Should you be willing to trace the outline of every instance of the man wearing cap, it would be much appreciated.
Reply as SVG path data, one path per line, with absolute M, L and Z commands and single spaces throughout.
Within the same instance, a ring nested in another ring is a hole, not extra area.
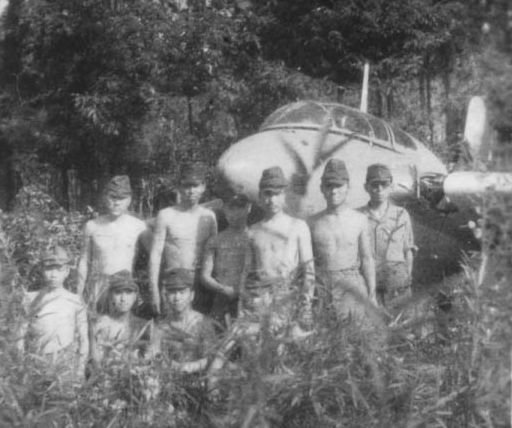
M 200 164 L 185 165 L 180 171 L 178 193 L 179 199 L 177 205 L 163 209 L 158 213 L 150 255 L 149 273 L 154 309 L 159 313 L 160 307 L 159 278 L 161 269 L 165 271 L 180 268 L 195 271 L 197 279 L 195 285 L 196 298 L 194 305 L 197 310 L 206 313 L 211 303 L 208 294 L 200 286 L 198 272 L 201 266 L 205 245 L 208 239 L 217 234 L 217 225 L 214 213 L 210 210 L 200 206 L 199 201 L 205 190 L 205 171 Z
M 367 171 L 365 189 L 371 198 L 368 204 L 359 210 L 368 217 L 371 247 L 376 262 L 377 282 L 377 297 L 380 304 L 392 310 L 400 300 L 410 296 L 410 281 L 412 272 L 413 260 L 414 240 L 410 217 L 406 210 L 391 203 L 389 199 L 392 188 L 393 177 L 390 170 L 385 164 L 373 164 L 368 167 Z
M 201 278 L 204 286 L 215 292 L 210 316 L 223 325 L 227 324 L 226 317 L 235 318 L 238 312 L 238 298 L 240 287 L 245 278 L 248 269 L 249 255 L 248 248 L 249 242 L 247 220 L 251 207 L 250 201 L 245 195 L 238 193 L 227 198 L 223 205 L 223 209 L 228 225 L 226 229 L 218 235 L 210 238 L 207 243 L 202 265 Z
M 339 159 L 330 159 L 326 164 L 321 181 L 321 191 L 327 203 L 326 209 L 312 217 L 310 221 L 316 265 L 318 274 L 323 283 L 319 290 L 320 308 L 332 307 L 340 318 L 344 318 L 351 314 L 358 317 L 364 317 L 366 312 L 365 307 L 369 301 L 376 303 L 375 298 L 375 268 L 370 246 L 368 231 L 368 221 L 364 215 L 348 207 L 346 201 L 349 188 L 349 175 L 344 161 Z
M 66 250 L 58 245 L 45 251 L 41 261 L 44 286 L 39 291 L 26 293 L 25 300 L 25 317 L 18 331 L 18 348 L 39 356 L 48 366 L 63 370 L 61 375 L 68 379 L 80 379 L 83 375 L 89 349 L 86 307 L 78 296 L 64 288 L 64 283 L 70 271 L 70 260 Z
M 251 256 L 250 275 L 256 279 L 253 284 L 271 284 L 273 299 L 280 300 L 284 303 L 281 308 L 285 317 L 291 316 L 289 301 L 291 296 L 292 285 L 299 285 L 299 291 L 304 304 L 302 316 L 309 316 L 310 303 L 314 292 L 314 270 L 310 231 L 305 221 L 289 216 L 284 212 L 285 200 L 285 190 L 288 184 L 280 167 L 276 166 L 263 171 L 259 185 L 259 202 L 265 214 L 264 219 L 250 227 L 249 238 Z
M 103 195 L 107 213 L 87 222 L 84 229 L 84 236 L 78 268 L 78 281 L 77 290 L 79 295 L 84 297 L 94 308 L 103 311 L 107 309 L 103 307 L 108 287 L 106 277 L 123 270 L 132 272 L 139 238 L 146 228 L 146 224 L 128 213 L 132 193 L 129 178 L 125 175 L 113 177 L 105 187 Z
M 91 357 L 94 363 L 98 364 L 111 351 L 116 350 L 110 354 L 116 357 L 124 357 L 128 355 L 142 356 L 144 352 L 144 346 L 149 337 L 149 322 L 135 316 L 132 311 L 138 296 L 139 289 L 128 270 L 123 270 L 108 277 L 108 313 L 100 316 L 93 327 L 93 338 L 91 342 Z
M 163 319 L 157 323 L 152 339 L 151 355 L 160 355 L 166 360 L 170 361 L 173 369 L 186 373 L 197 373 L 207 368 L 208 362 L 208 353 L 212 350 L 211 345 L 215 337 L 215 333 L 211 321 L 205 316 L 192 308 L 192 303 L 194 299 L 195 273 L 194 271 L 181 268 L 177 268 L 164 273 L 161 278 Z

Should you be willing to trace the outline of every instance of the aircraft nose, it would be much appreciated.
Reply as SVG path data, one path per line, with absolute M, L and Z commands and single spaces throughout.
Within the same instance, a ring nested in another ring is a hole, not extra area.
M 263 170 L 275 166 L 280 166 L 283 170 L 284 174 L 288 178 L 292 175 L 295 168 L 294 162 L 278 137 L 271 132 L 266 132 L 268 133 L 251 136 L 231 146 L 220 158 L 217 166 L 219 174 L 224 185 L 228 185 L 233 189 L 244 193 L 250 198 L 254 200 L 258 197 L 258 186 Z

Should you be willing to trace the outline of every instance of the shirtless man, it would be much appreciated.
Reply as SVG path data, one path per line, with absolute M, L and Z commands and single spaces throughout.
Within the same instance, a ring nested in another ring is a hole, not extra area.
M 376 262 L 377 282 L 377 297 L 380 304 L 391 310 L 405 298 L 410 297 L 411 293 L 410 287 L 415 247 L 410 217 L 406 210 L 391 203 L 389 199 L 392 188 L 392 175 L 390 169 L 385 165 L 379 163 L 368 166 L 365 187 L 370 197 L 370 202 L 359 210 L 368 217 L 371 247 Z
M 249 243 L 247 219 L 252 205 L 244 194 L 235 194 L 225 201 L 223 208 L 228 225 L 227 229 L 207 241 L 202 267 L 201 279 L 205 287 L 215 292 L 211 313 L 213 319 L 226 326 L 226 317 L 236 318 L 238 311 L 238 297 L 241 285 L 247 272 L 249 257 L 248 247 Z
M 80 379 L 84 374 L 85 364 L 89 350 L 87 318 L 86 308 L 78 296 L 64 288 L 64 283 L 70 271 L 70 260 L 66 251 L 59 245 L 46 251 L 42 258 L 42 273 L 44 284 L 42 290 L 26 293 L 26 316 L 18 330 L 18 348 L 41 357 L 38 361 L 60 370 L 65 369 L 61 374 L 68 379 Z
M 137 299 L 139 289 L 128 269 L 114 274 L 108 278 L 109 287 L 108 292 L 108 313 L 99 317 L 93 328 L 93 339 L 91 343 L 91 357 L 94 363 L 98 365 L 111 350 L 117 351 L 116 357 L 124 357 L 129 354 L 137 357 L 144 353 L 143 339 L 149 339 L 149 322 L 133 315 L 132 311 Z M 148 328 L 147 334 L 144 332 Z
M 308 317 L 314 292 L 314 270 L 310 231 L 306 223 L 302 220 L 290 216 L 283 212 L 285 201 L 285 190 L 288 184 L 280 167 L 276 166 L 263 171 L 259 185 L 259 202 L 265 213 L 264 219 L 252 226 L 249 231 L 251 259 L 250 275 L 258 281 L 272 283 L 272 299 L 285 302 L 290 293 L 291 285 L 298 285 L 304 301 L 302 316 Z M 291 315 L 290 306 L 285 304 L 281 307 L 286 318 Z
M 159 355 L 171 362 L 171 368 L 183 373 L 197 373 L 206 369 L 209 361 L 209 354 L 212 350 L 211 345 L 216 337 L 211 321 L 205 316 L 192 308 L 192 303 L 194 299 L 194 288 L 196 280 L 194 271 L 181 268 L 177 268 L 163 274 L 161 279 L 162 295 L 165 311 L 165 317 L 157 323 L 152 339 L 151 354 L 155 356 Z
M 368 299 L 375 304 L 375 268 L 370 246 L 368 231 L 368 222 L 364 215 L 346 206 L 346 200 L 349 189 L 349 175 L 344 161 L 337 159 L 330 159 L 325 167 L 321 183 L 321 190 L 327 203 L 327 208 L 314 216 L 310 220 L 317 273 L 323 282 L 323 287 L 319 290 L 320 308 L 332 306 L 339 317 L 344 318 L 351 314 L 359 316 L 364 315 L 364 305 L 360 305 Z
M 127 270 L 132 273 L 139 237 L 147 227 L 144 222 L 128 214 L 128 208 L 131 202 L 131 188 L 128 176 L 114 176 L 104 189 L 104 198 L 107 210 L 106 214 L 87 222 L 84 229 L 84 237 L 81 254 L 78 266 L 78 284 L 77 289 L 79 296 L 83 297 L 93 308 L 105 311 L 106 292 L 108 288 L 106 277 L 120 271 Z
M 160 313 L 160 299 L 159 282 L 160 270 L 166 271 L 178 268 L 188 269 L 196 272 L 196 283 L 195 287 L 196 299 L 194 306 L 197 310 L 206 313 L 210 305 L 208 294 L 199 286 L 197 273 L 201 266 L 204 249 L 207 240 L 217 234 L 217 225 L 215 216 L 213 212 L 199 205 L 199 201 L 205 190 L 205 172 L 198 164 L 186 165 L 180 172 L 178 193 L 179 199 L 178 205 L 161 210 L 157 216 L 154 235 L 150 254 L 149 277 L 154 309 Z

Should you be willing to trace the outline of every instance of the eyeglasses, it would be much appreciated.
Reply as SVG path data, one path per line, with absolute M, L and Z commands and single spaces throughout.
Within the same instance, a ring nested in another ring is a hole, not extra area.
M 391 181 L 387 181 L 373 181 L 369 183 L 370 187 L 374 189 L 378 189 L 380 187 L 384 188 L 388 188 L 391 184 Z

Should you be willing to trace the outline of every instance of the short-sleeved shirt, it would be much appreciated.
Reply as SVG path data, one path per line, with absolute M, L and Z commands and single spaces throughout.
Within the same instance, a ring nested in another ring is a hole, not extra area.
M 377 265 L 385 263 L 405 262 L 405 254 L 409 251 L 414 248 L 414 240 L 411 222 L 409 214 L 404 208 L 388 203 L 388 206 L 382 217 L 378 218 L 374 216 L 368 205 L 360 208 L 361 212 L 367 215 L 368 219 L 370 237 L 372 249 Z
M 95 342 L 98 349 L 100 358 L 101 358 L 111 350 L 115 349 L 119 354 L 123 354 L 127 351 L 136 350 L 142 350 L 142 342 L 144 339 L 148 340 L 149 334 L 149 327 L 147 334 L 143 334 L 143 330 L 148 322 L 135 316 L 131 316 L 128 323 L 121 323 L 108 315 L 101 315 L 98 319 L 94 327 L 94 332 Z M 134 343 L 137 339 L 138 343 Z M 138 338 L 139 334 L 142 337 Z
M 206 246 L 206 251 L 212 253 L 214 262 L 212 276 L 222 284 L 231 287 L 238 293 L 246 267 L 246 261 L 248 256 L 249 242 L 248 232 L 244 230 L 239 233 L 235 233 L 227 231 L 221 232 L 220 234 L 209 239 Z M 228 298 L 220 293 L 215 293 L 212 311 L 216 314 L 220 312 L 228 312 L 232 314 L 236 311 L 236 301 Z
M 25 340 L 27 349 L 32 352 L 42 355 L 54 354 L 70 347 L 77 349 L 77 333 L 87 325 L 87 315 L 86 308 L 77 295 L 63 288 L 52 290 L 41 289 L 41 291 L 28 293 L 27 300 L 28 328 Z
M 207 356 L 210 351 L 211 346 L 215 338 L 215 332 L 211 320 L 199 312 L 192 311 L 189 317 L 183 322 L 176 322 L 165 319 L 161 321 L 157 324 L 154 340 L 158 342 L 157 346 L 161 353 L 170 359 L 182 362 L 197 360 Z

